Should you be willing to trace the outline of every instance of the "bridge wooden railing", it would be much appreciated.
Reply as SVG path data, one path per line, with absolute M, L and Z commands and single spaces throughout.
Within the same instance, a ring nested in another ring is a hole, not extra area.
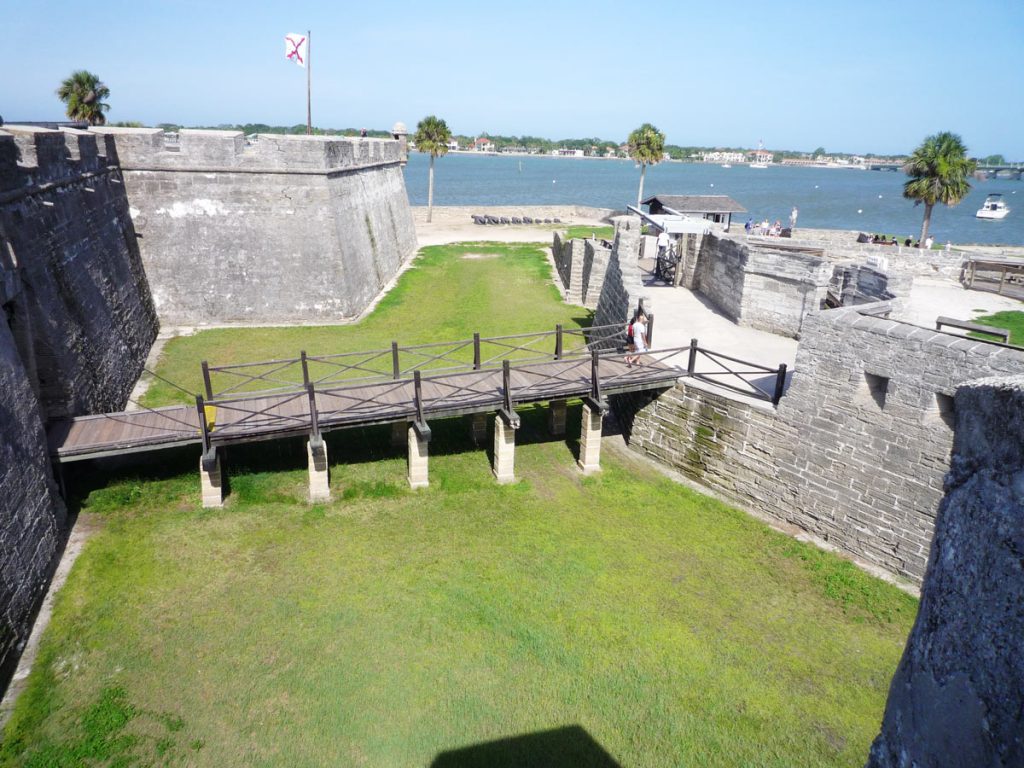
M 472 339 L 405 346 L 393 341 L 390 348 L 328 355 L 310 355 L 303 351 L 295 358 L 218 366 L 210 366 L 206 360 L 201 363 L 206 400 L 244 394 L 287 392 L 314 384 L 319 388 L 341 383 L 352 384 L 396 380 L 412 375 L 415 371 L 436 374 L 497 368 L 506 360 L 520 363 L 558 359 L 588 354 L 590 348 L 624 344 L 624 323 L 599 326 L 566 329 L 559 325 L 552 331 L 485 337 L 476 332 Z
M 531 384 L 514 388 L 512 382 L 513 360 L 501 359 L 500 403 L 495 401 L 493 388 L 479 386 L 480 371 L 497 371 L 496 367 L 485 368 L 479 356 L 471 366 L 453 374 L 444 369 L 429 369 L 435 413 L 451 414 L 495 407 L 510 425 L 518 426 L 519 418 L 515 412 L 516 402 L 581 396 L 600 409 L 606 408 L 603 395 L 607 390 L 623 391 L 644 367 L 662 372 L 677 369 L 680 375 L 699 379 L 776 405 L 784 392 L 787 364 L 772 368 L 701 348 L 695 338 L 686 346 L 644 352 L 644 366 L 623 367 L 621 363 L 602 374 L 602 360 L 619 359 L 622 350 L 583 345 L 568 352 L 560 346 L 561 357 L 521 358 L 515 361 L 515 370 L 543 373 Z M 421 368 L 413 369 L 411 379 L 395 366 L 390 377 L 364 376 L 339 382 L 315 381 L 308 379 L 309 356 L 299 358 L 307 377 L 300 389 L 251 391 L 233 397 L 196 395 L 205 461 L 212 467 L 215 460 L 214 443 L 261 439 L 274 434 L 308 433 L 315 448 L 322 445 L 320 428 L 340 425 L 340 418 L 350 425 L 407 418 L 422 436 L 430 436 Z M 581 392 L 579 363 L 555 370 L 550 364 L 558 360 L 587 364 L 589 358 L 588 392 Z M 531 347 L 510 343 L 505 345 L 510 352 L 520 352 Z M 700 369 L 698 358 L 710 363 L 710 369 Z M 218 418 L 223 411 L 233 415 L 231 419 Z M 503 343 L 518 336 L 496 337 Z M 473 348 L 477 350 L 482 340 L 475 338 Z M 275 377 L 282 367 L 272 366 Z M 347 366 L 365 371 L 362 365 Z M 293 402 L 302 406 L 288 408 Z

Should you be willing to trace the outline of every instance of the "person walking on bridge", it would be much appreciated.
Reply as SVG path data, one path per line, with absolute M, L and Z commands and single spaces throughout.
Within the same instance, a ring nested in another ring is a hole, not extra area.
M 645 314 L 641 312 L 631 324 L 633 341 L 632 344 L 631 354 L 626 356 L 625 361 L 630 368 L 633 364 L 641 365 L 640 360 L 640 356 L 648 351 L 647 334 L 647 318 Z

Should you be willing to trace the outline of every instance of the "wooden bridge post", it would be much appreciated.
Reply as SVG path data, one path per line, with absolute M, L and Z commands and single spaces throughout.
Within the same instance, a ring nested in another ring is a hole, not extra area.
M 307 443 L 307 452 L 309 479 L 309 497 L 311 501 L 329 500 L 331 496 L 329 480 L 329 465 L 326 445 L 319 430 L 318 415 L 313 384 L 307 383 L 311 422 L 311 429 L 310 438 Z
M 698 340 L 694 338 L 691 340 L 687 368 L 687 374 L 691 376 L 695 373 L 696 360 L 698 351 Z
M 773 405 L 778 405 L 784 393 L 785 387 L 785 383 L 787 372 L 787 363 L 781 363 L 778 369 L 776 380 L 776 385 L 772 400 Z
M 428 446 L 431 435 L 431 431 L 425 420 L 422 401 L 421 374 L 419 370 L 414 370 L 414 394 L 416 414 L 415 420 L 409 424 L 407 432 L 408 450 L 408 480 L 411 488 L 416 489 L 429 486 L 428 461 Z
M 549 402 L 548 425 L 550 434 L 554 436 L 561 436 L 565 434 L 566 428 L 567 400 L 553 400 Z
M 481 445 L 486 441 L 487 433 L 487 412 L 479 412 L 471 414 L 471 431 L 472 439 L 475 445 Z
M 554 359 L 557 360 L 561 359 L 563 355 L 563 328 L 562 324 L 556 324 L 556 341 Z
M 209 433 L 205 404 L 203 397 L 197 394 L 196 403 L 202 439 L 203 450 L 199 464 L 201 484 L 201 500 L 203 508 L 218 508 L 224 505 L 224 479 L 219 449 L 212 446 Z
M 602 398 L 600 386 L 599 356 L 596 349 L 592 351 L 592 372 L 591 395 L 583 399 L 578 465 L 583 474 L 591 474 L 600 470 L 600 459 L 603 415 L 608 409 L 608 405 Z
M 519 416 L 514 412 L 514 402 L 511 395 L 510 364 L 506 358 L 503 362 L 503 384 L 504 404 L 495 417 L 494 430 L 494 449 L 492 470 L 498 483 L 503 484 L 515 482 L 514 464 L 515 450 L 515 433 L 521 424 Z
M 212 385 L 208 362 L 204 359 L 201 363 L 201 367 L 203 376 L 206 395 L 206 399 L 213 399 Z

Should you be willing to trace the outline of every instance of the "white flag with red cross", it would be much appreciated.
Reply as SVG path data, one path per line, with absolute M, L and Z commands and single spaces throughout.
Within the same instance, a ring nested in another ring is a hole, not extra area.
M 307 63 L 308 47 L 308 36 L 304 34 L 291 33 L 285 36 L 286 54 L 286 58 L 292 61 L 302 67 L 306 67 Z

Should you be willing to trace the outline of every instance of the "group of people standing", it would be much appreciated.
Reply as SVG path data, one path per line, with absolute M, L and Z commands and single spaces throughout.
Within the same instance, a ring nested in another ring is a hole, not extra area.
M 767 218 L 756 224 L 751 217 L 747 221 L 744 227 L 747 235 L 754 234 L 762 236 L 771 236 L 778 237 L 782 235 L 783 227 L 781 220 L 777 219 L 772 225 Z M 789 226 L 791 232 L 795 228 L 799 213 L 798 209 L 795 205 L 791 211 L 789 218 Z

